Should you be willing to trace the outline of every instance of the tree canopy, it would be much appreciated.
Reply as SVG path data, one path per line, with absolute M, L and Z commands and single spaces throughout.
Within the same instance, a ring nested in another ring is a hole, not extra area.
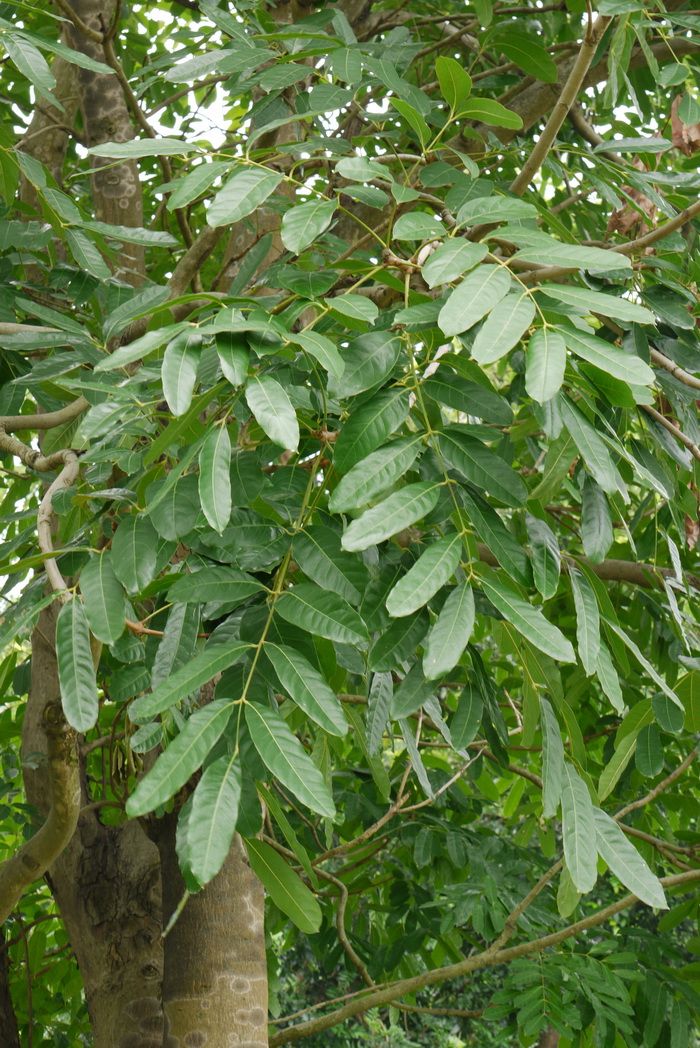
M 699 255 L 700 17 L 685 1 L 505 2 L 181 0 L 169 4 L 58 0 L 54 4 L 0 3 L 3 111 L 0 115 L 0 573 L 2 577 L 0 748 L 5 772 L 0 898 L 9 946 L 0 955 L 0 1031 L 8 1043 L 95 1044 L 95 1048 L 366 1043 L 445 1045 L 559 1043 L 562 1048 L 687 1048 L 700 1015 L 699 856 L 700 629 L 697 625 L 700 431 Z

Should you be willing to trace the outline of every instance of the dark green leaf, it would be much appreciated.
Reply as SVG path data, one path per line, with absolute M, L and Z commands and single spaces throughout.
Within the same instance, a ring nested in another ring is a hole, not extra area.
M 56 653 L 62 705 L 66 720 L 77 732 L 85 733 L 95 725 L 98 714 L 98 697 L 88 624 L 82 602 L 77 598 L 72 598 L 61 607 L 56 624 Z

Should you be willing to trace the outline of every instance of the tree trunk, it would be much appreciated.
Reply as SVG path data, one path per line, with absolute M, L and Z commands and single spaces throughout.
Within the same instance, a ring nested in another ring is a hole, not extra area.
M 267 1048 L 267 971 L 264 931 L 264 896 L 262 886 L 250 867 L 242 840 L 237 834 L 221 872 L 200 893 L 190 896 L 166 938 L 163 983 L 163 1008 L 165 1019 L 164 1048 Z M 175 853 L 175 817 L 171 816 L 162 821 L 158 843 L 161 854 L 164 920 L 167 924 L 186 891 Z
M 538 1040 L 538 1048 L 557 1048 L 560 1040 L 560 1035 L 553 1027 L 549 1027 L 542 1031 Z
M 4 1048 L 20 1048 L 19 1036 L 15 1014 L 13 1008 L 9 990 L 9 963 L 7 947 L 0 934 L 0 1045 Z

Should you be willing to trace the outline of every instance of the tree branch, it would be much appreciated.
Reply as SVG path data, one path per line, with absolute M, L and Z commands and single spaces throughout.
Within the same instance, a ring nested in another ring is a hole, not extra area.
M 680 428 L 655 409 L 648 405 L 640 405 L 640 409 L 661 425 L 689 450 L 695 459 L 700 462 L 700 449 L 691 438 L 686 435 Z
M 580 49 L 561 94 L 540 136 L 523 168 L 510 186 L 510 191 L 519 196 L 523 194 L 546 158 L 567 115 L 575 101 L 593 59 L 599 41 L 612 20 L 611 16 L 599 16 L 593 24 L 589 24 Z
M 51 806 L 46 820 L 37 833 L 0 867 L 0 922 L 6 920 L 29 885 L 42 876 L 64 849 L 75 831 L 80 811 L 80 788 L 76 732 L 66 724 L 59 705 L 55 703 L 47 705 L 44 717 L 44 725 L 48 740 L 49 787 Z

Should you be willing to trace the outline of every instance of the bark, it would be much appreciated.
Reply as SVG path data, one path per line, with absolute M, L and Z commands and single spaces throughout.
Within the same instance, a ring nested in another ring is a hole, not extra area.
M 160 874 L 157 850 L 135 821 L 120 827 L 102 825 L 95 810 L 83 812 L 70 843 L 51 867 L 47 878 L 67 929 L 85 985 L 87 1004 L 93 1028 L 94 1048 L 162 1048 L 162 1016 L 159 999 L 162 964 Z M 32 663 L 30 693 L 23 728 L 23 752 L 46 752 L 47 744 L 42 724 L 45 707 L 56 702 L 59 691 L 54 643 L 56 604 L 43 611 L 32 639 Z M 24 775 L 28 800 L 43 814 L 49 805 L 49 784 L 46 769 L 40 766 Z M 83 802 L 88 801 L 83 768 Z
M 267 972 L 264 930 L 264 896 L 262 886 L 250 867 L 242 840 L 237 834 L 221 872 L 198 894 L 191 896 L 165 939 L 165 963 L 163 981 L 163 1007 L 165 1018 L 163 1048 L 259 1048 L 267 1047 Z M 162 820 L 158 842 L 161 855 L 164 917 L 167 922 L 182 900 L 185 889 L 175 853 L 175 817 Z
M 9 961 L 7 947 L 0 934 L 0 1045 L 4 1048 L 21 1048 L 15 1013 L 13 1008 L 9 990 Z
M 538 1042 L 538 1048 L 557 1048 L 560 1038 L 559 1034 L 553 1027 L 549 1027 L 541 1032 Z
M 122 89 L 116 76 L 79 68 L 77 72 L 85 144 L 91 148 L 108 141 L 125 142 L 134 138 L 132 123 Z M 143 203 L 137 161 L 127 161 L 116 164 L 112 160 L 95 156 L 92 183 L 94 216 L 97 220 L 116 225 L 143 226 Z M 104 32 L 109 28 L 114 12 L 114 0 L 71 0 L 71 7 L 82 21 L 93 30 Z M 136 285 L 143 281 L 145 250 L 141 245 L 123 245 L 116 273 L 121 279 Z M 70 23 L 65 33 L 69 45 L 87 56 L 105 63 L 104 48 Z

